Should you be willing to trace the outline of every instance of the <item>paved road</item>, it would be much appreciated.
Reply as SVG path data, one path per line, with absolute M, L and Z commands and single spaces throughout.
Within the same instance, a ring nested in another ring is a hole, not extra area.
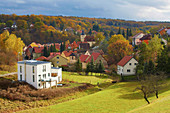
M 13 73 L 9 73 L 2 75 L 0 75 L 0 77 L 3 77 L 11 75 L 17 74 L 17 72 L 11 72 Z

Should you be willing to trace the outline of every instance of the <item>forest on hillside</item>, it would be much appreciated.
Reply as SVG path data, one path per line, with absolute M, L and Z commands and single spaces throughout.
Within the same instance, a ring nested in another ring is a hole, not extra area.
M 150 32 L 154 34 L 159 29 L 164 26 L 170 26 L 170 22 L 162 22 L 148 21 L 144 22 L 136 21 L 129 21 L 116 19 L 94 18 L 80 17 L 76 17 L 68 16 L 70 17 L 62 16 L 53 16 L 37 15 L 31 14 L 33 15 L 18 15 L 14 14 L 10 15 L 1 14 L 0 17 L 0 33 L 7 29 L 10 33 L 14 34 L 18 37 L 21 37 L 25 44 L 27 45 L 34 41 L 35 42 L 43 44 L 44 43 L 63 42 L 68 40 L 71 42 L 75 41 L 79 41 L 79 37 L 81 33 L 82 30 L 84 30 L 85 34 L 90 35 L 95 35 L 100 32 L 102 32 L 104 36 L 108 39 L 114 34 L 118 34 L 118 32 L 125 35 L 124 36 L 125 38 L 128 33 L 126 31 L 130 30 L 132 36 L 140 32 L 144 32 L 145 33 Z

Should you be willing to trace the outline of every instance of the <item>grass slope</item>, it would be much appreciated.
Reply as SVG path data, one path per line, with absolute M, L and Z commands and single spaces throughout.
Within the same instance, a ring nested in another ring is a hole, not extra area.
M 94 76 L 87 75 L 89 76 L 82 75 L 78 75 L 77 73 L 63 72 L 63 79 L 65 80 L 74 81 L 80 83 L 90 83 L 94 85 L 97 85 L 98 82 L 101 83 L 111 82 L 112 80 L 113 79 L 109 79 L 106 75 L 102 76 L 98 75 L 96 76 L 92 75 Z
M 22 112 L 30 113 L 35 112 L 40 113 L 57 113 L 55 112 L 64 113 L 70 113 L 81 112 L 85 113 L 94 112 L 94 113 L 101 112 L 113 113 L 114 112 L 120 113 L 131 112 L 129 111 L 136 112 L 140 112 L 145 109 L 144 113 L 148 112 L 161 112 L 163 111 L 170 112 L 168 104 L 169 100 L 170 99 L 166 99 L 169 98 L 170 91 L 164 92 L 163 92 L 158 96 L 160 96 L 160 100 L 155 100 L 157 99 L 153 96 L 148 99 L 152 102 L 151 103 L 149 106 L 143 98 L 143 96 L 138 92 L 133 92 L 134 88 L 136 87 L 137 83 L 133 82 L 128 82 L 124 83 L 118 83 L 109 87 L 109 88 L 99 92 L 74 100 L 66 102 L 51 106 L 37 109 L 39 108 L 23 111 Z M 159 109 L 160 104 L 162 104 L 161 107 L 163 107 Z M 153 110 L 151 109 L 156 108 Z

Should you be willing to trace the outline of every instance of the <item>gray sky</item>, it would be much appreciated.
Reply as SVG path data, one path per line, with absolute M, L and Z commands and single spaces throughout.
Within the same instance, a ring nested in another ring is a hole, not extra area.
M 170 0 L 0 0 L 0 13 L 3 14 L 12 14 L 14 13 L 20 15 L 34 14 L 39 15 L 39 14 L 48 15 L 58 16 L 59 15 L 68 16 L 99 17 L 104 18 L 121 19 L 132 20 L 143 21 L 147 20 L 156 21 L 170 21 Z

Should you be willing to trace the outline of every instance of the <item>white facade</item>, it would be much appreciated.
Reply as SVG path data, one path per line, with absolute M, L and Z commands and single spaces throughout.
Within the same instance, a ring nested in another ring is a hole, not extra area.
M 133 37 L 132 38 L 132 44 L 133 46 L 138 45 L 141 43 L 140 38 L 141 38 L 146 34 L 140 33 L 138 34 Z
M 26 60 L 24 61 L 19 61 L 18 64 L 18 80 L 20 81 L 24 81 L 30 84 L 36 88 L 39 89 L 45 88 L 49 88 L 53 86 L 57 85 L 58 82 L 62 81 L 62 70 L 61 68 L 51 69 L 51 62 L 40 61 L 32 60 Z M 54 77 L 50 76 L 54 73 L 58 76 Z M 61 79 L 58 79 L 59 78 Z
M 136 73 L 136 67 L 138 62 L 133 58 L 130 60 L 123 66 L 118 65 L 117 68 L 117 74 L 125 76 L 131 75 L 135 75 Z

